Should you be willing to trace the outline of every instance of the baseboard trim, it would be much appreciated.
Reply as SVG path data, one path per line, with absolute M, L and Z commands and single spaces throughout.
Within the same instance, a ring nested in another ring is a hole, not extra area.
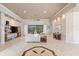
M 79 42 L 72 42 L 75 44 L 79 44 Z
M 1 42 L 0 44 L 3 45 L 5 44 L 5 42 Z
M 77 44 L 79 44 L 79 42 L 78 42 L 66 41 L 66 43 Z

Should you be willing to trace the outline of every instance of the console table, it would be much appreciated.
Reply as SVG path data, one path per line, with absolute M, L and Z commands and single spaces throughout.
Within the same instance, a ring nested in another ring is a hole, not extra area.
M 7 40 L 5 41 L 11 40 L 9 39 L 13 39 L 17 37 L 17 33 L 9 33 L 7 36 Z

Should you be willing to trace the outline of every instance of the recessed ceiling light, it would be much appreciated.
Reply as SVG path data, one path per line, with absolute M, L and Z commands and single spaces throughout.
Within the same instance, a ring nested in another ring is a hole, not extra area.
M 56 19 L 54 21 L 56 24 Z
M 60 21 L 60 17 L 59 18 L 58 16 L 57 21 Z
M 64 13 L 62 16 L 63 20 L 65 17 Z
M 25 13 L 28 11 L 24 10 L 24 14 Z
M 47 11 L 43 11 L 43 13 L 47 13 Z

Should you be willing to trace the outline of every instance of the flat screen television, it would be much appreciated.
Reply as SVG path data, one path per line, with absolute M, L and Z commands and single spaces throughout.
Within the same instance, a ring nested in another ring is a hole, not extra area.
M 11 27 L 11 33 L 17 33 L 18 31 L 18 27 L 12 26 Z

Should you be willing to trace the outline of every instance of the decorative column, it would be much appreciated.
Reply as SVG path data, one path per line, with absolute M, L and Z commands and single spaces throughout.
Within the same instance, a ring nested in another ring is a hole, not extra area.
M 5 14 L 1 12 L 1 18 L 0 22 L 1 20 L 0 24 L 1 30 L 0 28 L 1 34 L 0 43 L 3 44 L 5 44 Z

